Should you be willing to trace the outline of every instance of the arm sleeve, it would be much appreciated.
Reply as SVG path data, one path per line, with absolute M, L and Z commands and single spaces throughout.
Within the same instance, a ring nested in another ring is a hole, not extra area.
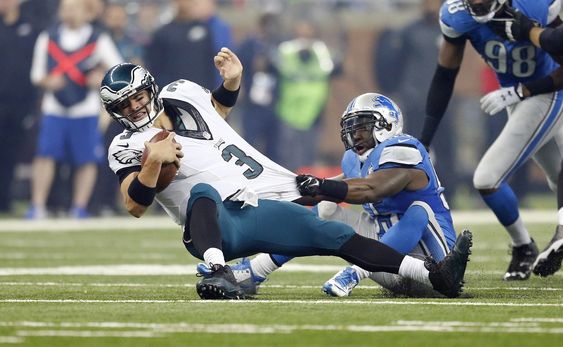
M 453 89 L 459 69 L 449 69 L 438 65 L 435 72 L 427 97 L 426 114 L 420 140 L 423 145 L 427 147 L 429 146 L 432 140 L 440 122 L 445 112 L 453 92 Z
M 547 28 L 541 33 L 540 38 L 540 44 L 541 48 L 550 54 L 563 54 L 563 25 L 558 26 L 560 27 L 554 28 Z

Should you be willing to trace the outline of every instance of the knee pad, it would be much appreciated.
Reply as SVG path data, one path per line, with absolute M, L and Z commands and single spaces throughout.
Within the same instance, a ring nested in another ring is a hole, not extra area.
M 481 169 L 481 166 L 479 166 L 474 173 L 473 178 L 473 185 L 475 189 L 479 190 L 496 189 L 500 183 L 500 179 L 493 174 L 493 173 L 486 170 Z

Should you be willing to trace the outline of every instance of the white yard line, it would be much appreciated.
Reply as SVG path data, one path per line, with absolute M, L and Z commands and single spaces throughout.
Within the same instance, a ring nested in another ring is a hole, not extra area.
M 253 334 L 291 333 L 298 331 L 319 331 L 374 332 L 410 331 L 461 332 L 520 333 L 538 333 L 559 334 L 563 333 L 563 328 L 544 326 L 540 326 L 536 323 L 490 322 L 436 321 L 395 321 L 385 325 L 326 325 L 254 324 L 210 324 L 188 323 L 156 323 L 86 322 L 82 323 L 66 322 L 59 323 L 45 322 L 24 322 L 0 322 L 0 326 L 26 329 L 16 331 L 17 336 L 44 336 L 91 337 L 160 337 L 170 333 L 216 333 L 225 334 L 234 333 L 238 334 L 242 333 Z M 106 329 L 104 330 L 66 330 L 63 328 L 69 328 Z M 112 330 L 110 329 L 139 329 L 137 330 Z M 33 328 L 51 328 L 33 330 Z
M 72 266 L 44 267 L 38 267 L 28 268 L 24 267 L 0 268 L 0 276 L 29 275 L 90 275 L 113 276 L 132 276 L 141 275 L 145 276 L 162 275 L 192 275 L 196 274 L 195 264 L 171 264 L 167 265 L 155 264 L 121 264 L 111 265 Z M 297 272 L 320 273 L 335 273 L 341 270 L 343 266 L 339 265 L 303 264 L 293 264 L 289 263 L 280 268 L 277 272 Z M 474 275 L 503 275 L 504 271 L 491 271 L 469 270 L 465 274 Z M 554 276 L 563 276 L 563 272 L 558 272 Z
M 175 224 L 167 216 L 149 216 L 138 219 L 131 217 L 123 216 L 125 217 L 95 218 L 85 220 L 53 219 L 38 221 L 29 221 L 14 219 L 6 219 L 0 220 L 0 232 L 34 232 L 38 231 L 55 232 L 77 232 L 93 230 L 114 230 L 118 229 L 135 231 L 140 230 L 150 230 L 171 229 L 180 230 L 179 226 Z M 468 226 L 498 223 L 496 218 L 489 210 L 476 210 L 472 211 L 453 211 L 453 219 L 456 225 L 460 228 Z M 539 223 L 556 224 L 556 210 L 521 210 L 522 219 L 527 223 Z
M 161 336 L 163 335 L 155 331 L 89 331 L 67 330 L 20 330 L 16 332 L 18 336 L 27 337 L 82 337 L 86 338 L 99 337 L 116 337 L 147 338 L 163 337 Z
M 308 305 L 419 305 L 442 306 L 467 306 L 512 307 L 563 307 L 563 303 L 514 303 L 510 302 L 502 303 L 486 302 L 454 301 L 445 299 L 442 301 L 425 301 L 399 300 L 345 300 L 337 299 L 315 300 L 163 300 L 136 299 L 114 300 L 106 300 L 102 299 L 98 300 L 80 299 L 0 299 L 0 303 L 50 303 L 63 304 L 68 303 L 72 304 L 77 303 L 92 303 L 96 304 L 107 303 L 115 303 L 150 304 L 154 303 L 159 304 L 178 303 L 201 304 L 236 304 L 240 305 L 267 304 L 285 304 Z
M 121 283 L 77 282 L 4 282 L 0 281 L 0 286 L 23 286 L 46 287 L 130 287 L 141 288 L 145 287 L 154 288 L 190 288 L 195 286 L 195 282 L 179 283 Z M 563 288 L 541 287 L 475 287 L 467 286 L 464 290 L 477 291 L 497 291 L 501 290 L 508 291 L 563 291 Z M 321 287 L 321 284 L 317 285 L 288 285 L 262 284 L 259 288 L 293 289 L 317 289 Z M 355 289 L 381 289 L 380 285 L 365 285 L 361 284 Z M 368 283 L 371 281 L 365 281 Z
M 16 336 L 0 336 L 0 344 L 19 344 L 24 342 L 24 340 L 22 337 Z

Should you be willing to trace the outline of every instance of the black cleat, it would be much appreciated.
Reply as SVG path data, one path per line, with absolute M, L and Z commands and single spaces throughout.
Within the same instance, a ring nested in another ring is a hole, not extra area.
M 563 257 L 563 225 L 559 225 L 556 229 L 556 231 L 553 237 L 547 246 L 537 257 L 532 267 L 533 269 L 533 273 L 539 276 L 545 277 L 553 274 L 561 268 Z
M 451 298 L 457 298 L 462 292 L 464 283 L 463 279 L 469 257 L 471 253 L 472 239 L 472 233 L 468 230 L 464 230 L 457 238 L 456 242 L 451 252 L 441 261 L 437 263 L 432 258 L 427 258 L 425 265 L 429 272 L 429 278 L 432 285 L 435 290 L 444 295 Z
M 532 269 L 532 265 L 534 261 L 538 255 L 538 249 L 533 239 L 531 243 L 515 247 L 512 247 L 512 258 L 508 268 L 503 278 L 506 281 L 522 280 L 526 280 L 530 277 Z
M 216 264 L 212 266 L 212 276 L 202 278 L 196 285 L 196 290 L 201 299 L 216 300 L 232 299 L 235 300 L 246 299 L 245 293 L 238 284 L 229 266 L 225 264 L 225 266 Z

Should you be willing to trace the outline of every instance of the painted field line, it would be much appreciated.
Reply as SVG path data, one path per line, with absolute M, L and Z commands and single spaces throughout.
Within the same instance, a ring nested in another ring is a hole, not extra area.
M 180 227 L 174 223 L 166 216 L 148 216 L 138 219 L 132 217 L 124 216 L 123 217 L 97 218 L 82 220 L 58 219 L 50 219 L 38 221 L 30 221 L 15 219 L 6 219 L 0 220 L 0 232 L 34 232 L 38 231 L 59 232 L 77 232 L 93 230 L 129 230 L 133 231 L 142 230 L 149 230 L 174 229 L 179 230 Z M 453 211 L 453 217 L 454 223 L 461 228 L 467 226 L 499 223 L 493 213 L 487 210 L 474 210 L 472 211 Z M 541 223 L 556 224 L 556 210 L 521 210 L 521 215 L 524 221 L 528 223 Z
M 540 333 L 559 334 L 563 333 L 563 328 L 555 327 L 541 327 L 536 324 L 522 324 L 507 322 L 475 322 L 397 321 L 390 324 L 378 325 L 320 325 L 258 324 L 209 324 L 187 323 L 130 323 L 108 322 L 87 322 L 80 325 L 66 322 L 60 325 L 48 325 L 52 328 L 63 327 L 82 328 L 80 327 L 109 329 L 134 328 L 143 330 L 118 331 L 114 330 L 61 330 L 57 329 L 19 330 L 15 332 L 19 336 L 41 336 L 106 337 L 110 336 L 121 337 L 155 337 L 170 333 L 207 333 L 222 334 L 235 333 L 256 334 L 289 333 L 300 331 L 388 332 L 397 331 L 474 332 L 507 333 Z M 41 322 L 22 322 L 22 327 L 43 327 Z M 19 327 L 18 322 L 7 322 L 6 326 Z M 33 325 L 27 323 L 38 323 Z
M 77 303 L 92 303 L 97 304 L 104 303 L 117 304 L 115 303 L 150 304 L 186 303 L 193 304 L 237 304 L 242 305 L 265 304 L 286 304 L 309 305 L 419 305 L 442 306 L 473 306 L 506 307 L 563 307 L 563 303 L 513 303 L 509 302 L 505 303 L 458 301 L 453 301 L 446 299 L 442 301 L 383 300 L 342 300 L 338 299 L 326 300 L 153 300 L 145 299 L 106 300 L 102 299 L 98 300 L 84 299 L 0 299 L 0 303 L 52 303 L 61 304 L 68 303 L 72 304 Z
M 25 286 L 48 287 L 120 287 L 143 288 L 191 288 L 195 286 L 195 282 L 177 283 L 121 283 L 77 282 L 0 282 L 0 286 Z M 467 286 L 464 290 L 475 291 L 497 291 L 501 290 L 508 291 L 563 291 L 563 288 L 543 287 L 473 287 Z M 322 284 L 314 285 L 288 285 L 266 284 L 261 284 L 259 288 L 292 289 L 320 289 Z M 366 285 L 360 284 L 355 289 L 363 289 L 370 290 L 381 289 L 382 287 L 374 283 L 373 285 Z M 366 280 L 367 283 L 371 282 Z
M 19 344 L 24 342 L 24 340 L 22 337 L 16 336 L 0 336 L 0 344 Z
M 81 337 L 85 338 L 100 337 L 113 337 L 146 338 L 162 337 L 161 333 L 150 331 L 88 331 L 66 330 L 21 330 L 16 332 L 17 336 L 28 337 Z
M 171 264 L 167 265 L 153 264 L 119 264 L 116 265 L 67 266 L 49 267 L 38 267 L 28 268 L 24 267 L 0 268 L 0 276 L 29 275 L 85 275 L 108 276 L 155 276 L 164 275 L 168 276 L 173 275 L 196 275 L 195 264 Z M 298 264 L 285 264 L 278 272 L 330 273 L 333 274 L 343 269 L 342 265 L 299 264 Z M 504 271 L 491 271 L 469 270 L 465 274 L 472 275 L 503 275 Z M 563 272 L 558 272 L 554 276 L 563 276 Z
M 113 276 L 135 276 L 142 275 L 146 276 L 161 275 L 196 275 L 195 264 L 172 264 L 168 265 L 152 264 L 119 264 L 116 265 L 67 266 L 51 267 L 39 267 L 27 268 L 23 267 L 5 268 L 0 268 L 0 276 L 27 275 L 90 275 Z M 277 272 L 300 272 L 323 273 L 335 273 L 341 270 L 343 266 L 339 265 L 302 264 L 286 264 Z M 474 275 L 503 275 L 504 271 L 491 271 L 469 270 L 465 274 Z M 554 276 L 562 276 L 563 272 L 558 272 Z

